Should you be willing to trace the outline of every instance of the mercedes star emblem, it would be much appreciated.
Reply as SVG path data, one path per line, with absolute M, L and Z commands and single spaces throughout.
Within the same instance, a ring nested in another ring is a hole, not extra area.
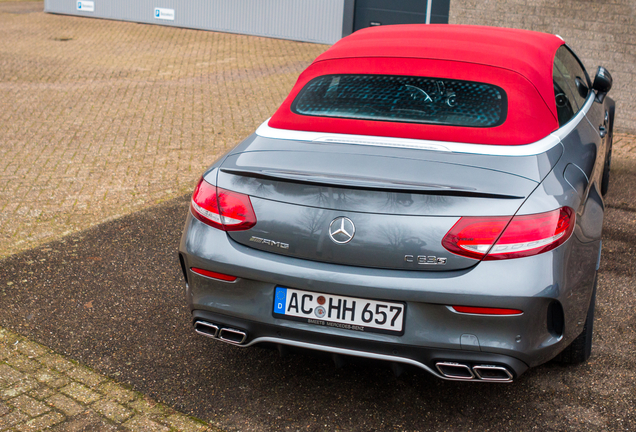
M 329 235 L 332 240 L 336 243 L 341 244 L 345 244 L 351 241 L 355 234 L 355 227 L 353 223 L 349 218 L 340 216 L 342 217 L 338 217 L 332 221 L 329 227 Z

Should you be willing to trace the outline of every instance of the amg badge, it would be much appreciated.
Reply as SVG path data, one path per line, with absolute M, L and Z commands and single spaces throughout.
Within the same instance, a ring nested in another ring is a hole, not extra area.
M 267 239 L 266 239 L 253 236 L 248 240 L 252 242 L 273 246 L 276 247 L 283 249 L 289 249 L 289 244 Z

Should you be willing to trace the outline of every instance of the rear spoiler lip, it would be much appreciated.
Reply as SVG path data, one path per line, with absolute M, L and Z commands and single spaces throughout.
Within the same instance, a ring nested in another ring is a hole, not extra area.
M 292 171 L 247 169 L 219 168 L 222 172 L 233 175 L 286 182 L 354 189 L 402 193 L 416 193 L 428 195 L 453 196 L 502 199 L 524 199 L 526 196 L 520 196 L 480 192 L 473 188 L 468 188 L 446 185 L 423 183 L 412 183 L 389 181 L 384 182 L 369 178 L 352 176 L 336 176 L 315 173 Z

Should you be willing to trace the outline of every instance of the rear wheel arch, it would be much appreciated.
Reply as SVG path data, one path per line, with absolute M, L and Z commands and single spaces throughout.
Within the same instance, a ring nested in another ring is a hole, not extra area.
M 595 306 L 598 276 L 596 275 L 586 318 L 582 332 L 554 359 L 563 364 L 573 365 L 583 363 L 587 361 L 591 355 Z

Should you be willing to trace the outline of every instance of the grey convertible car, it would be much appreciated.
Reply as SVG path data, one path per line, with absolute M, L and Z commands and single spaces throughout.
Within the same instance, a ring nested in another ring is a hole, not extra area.
M 237 346 L 295 347 L 331 353 L 336 359 L 353 356 L 416 366 L 442 379 L 509 383 L 530 368 L 556 358 L 569 365 L 586 361 L 591 353 L 597 271 L 599 267 L 604 204 L 609 179 L 614 103 L 607 95 L 613 80 L 601 66 L 592 81 L 580 61 L 560 37 L 531 31 L 455 25 L 398 25 L 361 30 L 343 39 L 317 58 L 302 74 L 283 105 L 258 130 L 214 163 L 203 175 L 194 192 L 179 251 L 195 332 Z

